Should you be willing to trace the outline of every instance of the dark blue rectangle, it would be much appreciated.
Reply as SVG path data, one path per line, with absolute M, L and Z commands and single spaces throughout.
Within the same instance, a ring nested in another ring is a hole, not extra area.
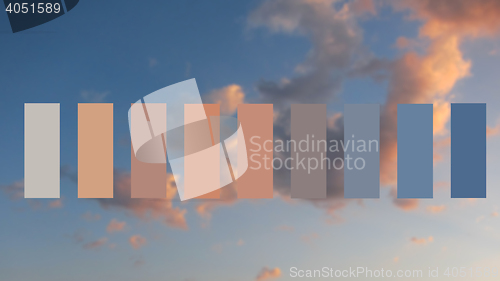
M 433 104 L 399 104 L 397 111 L 397 142 L 398 146 L 397 165 L 398 172 L 397 181 L 397 198 L 433 198 Z
M 486 198 L 486 104 L 482 103 L 472 104 L 461 103 L 461 104 L 451 104 L 451 198 Z

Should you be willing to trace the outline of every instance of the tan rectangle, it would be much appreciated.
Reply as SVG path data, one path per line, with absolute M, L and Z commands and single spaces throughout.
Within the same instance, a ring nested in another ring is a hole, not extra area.
M 269 148 L 269 141 L 272 148 L 273 134 L 273 104 L 238 104 L 238 119 L 241 124 L 246 146 L 248 167 L 245 173 L 238 178 L 237 182 L 238 198 L 247 199 L 273 198 L 273 173 L 272 164 L 273 152 L 271 148 L 266 151 L 263 148 L 266 141 Z M 259 144 L 262 149 L 256 152 L 251 150 L 256 150 L 256 144 Z M 257 170 L 256 162 L 260 162 L 260 168 Z M 268 162 L 266 166 L 264 158 L 268 158 Z M 241 166 L 239 162 L 245 159 L 238 159 L 238 166 Z
M 113 198 L 113 104 L 109 103 L 103 104 L 93 103 L 81 104 L 78 104 L 78 198 Z

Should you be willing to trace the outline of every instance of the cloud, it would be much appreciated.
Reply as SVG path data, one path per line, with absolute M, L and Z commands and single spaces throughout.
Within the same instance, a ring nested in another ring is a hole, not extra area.
M 401 1 L 396 1 L 392 4 L 399 9 L 410 9 L 412 18 L 426 21 L 426 23 L 420 31 L 420 35 L 432 38 L 443 36 L 461 36 L 480 37 L 497 35 L 500 27 L 500 2 L 495 0 L 467 1 L 469 0 L 405 0 Z
M 144 220 L 159 219 L 169 226 L 175 228 L 186 230 L 188 229 L 187 223 L 185 218 L 186 210 L 173 206 L 173 201 L 176 197 L 177 191 L 173 175 L 169 173 L 167 175 L 167 195 L 165 199 L 147 199 L 131 198 L 130 172 L 122 170 L 114 169 L 114 198 L 104 198 L 92 199 L 97 201 L 103 209 L 121 209 L 130 212 L 138 218 Z M 77 184 L 77 175 L 70 166 L 66 165 L 61 168 L 61 177 L 66 178 Z
M 233 84 L 223 88 L 214 90 L 204 97 L 208 103 L 220 104 L 220 111 L 221 115 L 232 115 L 236 112 L 238 104 L 244 103 L 245 95 L 240 85 Z
M 134 235 L 129 238 L 129 242 L 132 247 L 133 248 L 137 250 L 139 249 L 146 244 L 147 240 L 143 237 L 139 235 Z
M 248 18 L 248 27 L 253 28 L 266 28 L 273 33 L 283 33 L 295 36 L 302 36 L 311 40 L 312 46 L 303 62 L 295 67 L 295 75 L 290 78 L 284 78 L 278 81 L 261 80 L 256 85 L 259 95 L 258 101 L 264 103 L 272 103 L 274 107 L 274 140 L 290 140 L 290 103 L 330 103 L 339 92 L 342 82 L 345 78 L 362 75 L 368 76 L 388 66 L 384 61 L 375 59 L 362 45 L 362 32 L 356 22 L 355 15 L 348 4 L 334 5 L 337 1 L 329 0 L 319 0 L 315 1 L 301 0 L 294 1 L 280 0 L 266 1 L 251 13 Z M 317 200 L 302 200 L 324 210 L 332 222 L 342 221 L 335 212 L 347 205 L 348 201 L 343 199 L 343 172 L 338 170 L 330 170 L 327 174 L 327 199 Z M 282 199 L 288 201 L 290 197 L 290 171 L 286 169 L 281 169 L 274 172 L 274 189 Z M 340 114 L 336 114 L 329 118 L 327 133 L 327 140 L 343 140 L 343 119 Z M 327 156 L 331 159 L 338 157 L 343 158 L 343 152 L 329 152 Z M 275 157 L 287 158 L 289 153 L 275 153 Z
M 500 123 L 498 124 L 497 125 L 493 127 L 489 127 L 488 125 L 487 129 L 487 137 L 492 137 L 498 135 L 500 132 Z
M 376 16 L 377 12 L 374 1 L 372 0 L 354 0 L 350 2 L 349 6 L 353 13 L 357 15 L 362 15 L 366 13 L 371 14 Z
M 150 68 L 154 67 L 158 65 L 158 60 L 154 58 L 149 58 L 148 63 L 149 61 L 149 66 Z
M 410 240 L 412 243 L 421 245 L 425 245 L 425 244 L 433 242 L 434 240 L 433 236 L 429 236 L 428 238 L 420 238 L 412 237 Z
M 24 198 L 24 180 L 20 180 L 22 181 L 17 181 L 12 183 L 8 185 L 0 185 L 0 190 L 1 190 L 12 200 L 18 200 Z
M 10 200 L 16 201 L 22 199 L 27 202 L 27 203 L 32 209 L 37 210 L 46 207 L 41 203 L 45 201 L 41 201 L 34 199 L 24 199 L 24 180 L 20 180 L 6 185 L 0 185 L 0 190 L 4 192 L 8 196 Z M 63 207 L 62 199 L 56 199 L 48 202 L 47 207 L 50 209 L 58 209 Z
M 263 267 L 257 276 L 255 280 L 257 281 L 261 281 L 273 279 L 278 278 L 281 276 L 281 271 L 278 267 L 271 269 L 267 267 Z
M 174 207 L 172 202 L 176 195 L 177 191 L 175 187 L 175 182 L 172 175 L 168 173 L 167 187 L 167 199 L 145 199 L 131 198 L 130 173 L 125 171 L 114 169 L 114 198 L 108 199 L 103 198 L 95 199 L 103 209 L 120 209 L 128 211 L 137 217 L 144 220 L 155 219 L 160 219 L 169 226 L 175 228 L 187 230 L 187 224 L 185 218 L 186 210 L 178 207 Z M 71 177 L 71 173 L 64 173 L 67 175 Z
M 119 231 L 123 231 L 126 225 L 126 222 L 121 222 L 116 219 L 112 219 L 108 225 L 106 229 L 108 233 L 119 232 Z
M 95 103 L 100 103 L 104 102 L 106 97 L 111 93 L 107 92 L 100 92 L 89 90 L 82 90 L 80 94 L 81 98 L 86 102 Z
M 144 265 L 145 263 L 145 261 L 141 259 L 137 260 L 136 260 L 133 265 L 135 266 L 133 267 L 140 267 Z
M 83 248 L 86 249 L 98 249 L 105 245 L 107 243 L 108 239 L 105 237 L 104 237 L 97 240 L 83 245 Z
M 324 103 L 330 101 L 339 90 L 343 78 L 349 71 L 352 62 L 361 51 L 362 33 L 354 19 L 354 15 L 346 4 L 338 9 L 333 4 L 337 1 L 329 0 L 317 1 L 299 0 L 295 1 L 279 0 L 266 1 L 249 15 L 248 22 L 250 28 L 267 27 L 272 33 L 284 33 L 303 36 L 307 37 L 312 43 L 312 47 L 304 61 L 295 68 L 298 75 L 289 79 L 283 79 L 279 82 L 263 80 L 256 85 L 264 103 L 273 103 L 277 108 L 286 107 L 291 103 Z
M 223 244 L 219 243 L 214 245 L 213 245 L 211 249 L 213 249 L 211 250 L 219 254 L 222 253 L 224 247 Z
M 427 208 L 426 208 L 428 212 L 436 214 L 436 213 L 440 213 L 444 211 L 446 208 L 446 206 L 444 205 L 430 205 L 432 206 L 427 206 Z
M 97 214 L 93 214 L 93 213 L 89 211 L 87 212 L 86 213 L 82 215 L 82 219 L 86 220 L 87 221 L 96 221 L 101 219 L 101 215 Z
M 294 231 L 294 227 L 292 226 L 285 225 L 281 225 L 275 228 L 276 231 L 293 232 Z
M 305 243 L 309 244 L 318 239 L 319 237 L 320 236 L 316 233 L 310 233 L 312 234 L 303 235 L 301 238 L 301 240 Z
M 215 209 L 224 206 L 231 206 L 237 202 L 237 196 L 236 185 L 233 183 L 225 186 L 220 189 L 220 199 L 213 199 L 201 200 L 201 203 L 197 204 L 196 210 L 197 214 L 206 220 L 210 220 Z
M 419 205 L 419 203 L 418 199 L 398 199 L 397 196 L 397 190 L 396 188 L 392 188 L 390 192 L 390 196 L 394 199 L 392 200 L 394 204 L 394 205 L 402 210 L 407 211 L 409 211 L 417 209 Z
M 62 199 L 56 199 L 58 200 L 54 200 L 49 203 L 49 208 L 54 209 L 58 209 L 63 207 Z

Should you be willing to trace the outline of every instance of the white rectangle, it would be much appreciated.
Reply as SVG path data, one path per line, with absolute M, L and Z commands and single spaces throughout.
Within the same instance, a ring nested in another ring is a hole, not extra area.
M 25 168 L 24 191 L 25 198 L 60 198 L 60 104 L 56 103 L 26 103 L 25 106 Z

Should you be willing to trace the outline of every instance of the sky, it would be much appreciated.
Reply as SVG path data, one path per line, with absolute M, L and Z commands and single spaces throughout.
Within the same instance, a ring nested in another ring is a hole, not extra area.
M 469 1 L 465 0 L 379 1 L 375 0 L 161 1 L 109 1 L 83 0 L 65 16 L 29 30 L 12 34 L 6 13 L 0 13 L 0 80 L 2 101 L 0 109 L 0 280 L 259 280 L 291 280 L 289 268 L 307 269 L 365 267 L 373 269 L 412 270 L 438 267 L 442 274 L 446 268 L 500 267 L 499 175 L 496 171 L 500 165 L 500 98 L 496 92 L 500 85 L 497 75 L 500 58 L 500 3 L 495 0 Z M 130 189 L 130 138 L 127 115 L 131 103 L 156 90 L 195 77 L 204 103 L 221 103 L 224 115 L 234 115 L 239 103 L 272 103 L 274 107 L 274 138 L 286 139 L 291 103 L 327 103 L 329 138 L 343 139 L 343 105 L 349 103 L 381 103 L 381 198 L 361 200 L 344 199 L 341 171 L 331 171 L 328 177 L 328 199 L 319 201 L 290 199 L 289 173 L 278 171 L 274 174 L 274 199 L 247 200 L 235 199 L 230 187 L 224 190 L 222 199 L 179 201 L 173 182 L 167 186 L 167 200 L 130 199 L 126 196 Z M 434 199 L 395 199 L 397 174 L 396 107 L 398 103 L 434 103 Z M 24 102 L 55 102 L 61 104 L 61 199 L 23 199 L 24 159 Z M 479 102 L 487 104 L 487 199 L 450 199 L 450 102 Z M 77 105 L 88 102 L 105 102 L 114 104 L 114 199 L 78 199 L 76 179 L 77 161 Z M 494 280 L 467 277 L 462 280 Z

